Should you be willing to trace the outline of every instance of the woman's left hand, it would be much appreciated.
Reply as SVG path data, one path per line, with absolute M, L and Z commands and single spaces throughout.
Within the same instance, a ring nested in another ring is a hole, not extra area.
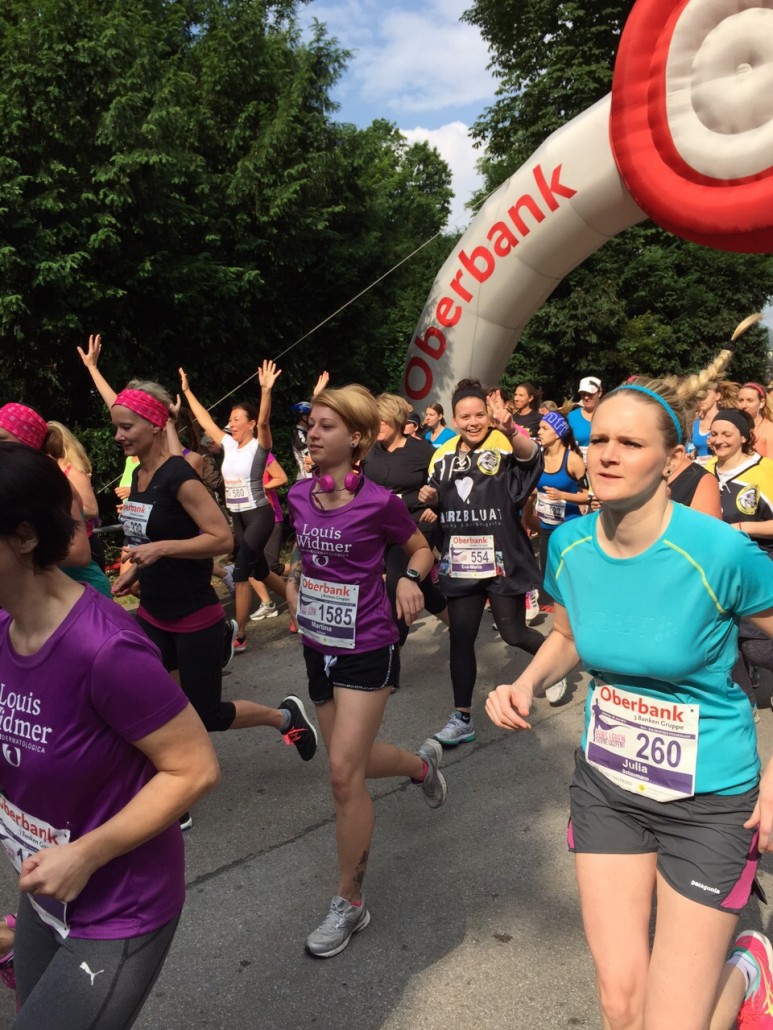
M 396 610 L 398 618 L 403 618 L 407 626 L 411 624 L 424 608 L 424 597 L 419 585 L 403 576 L 398 581 L 396 591 Z
M 176 401 L 172 402 L 169 407 L 170 417 L 175 422 L 179 416 L 181 408 L 181 399 L 179 393 L 176 396 Z
M 24 860 L 21 868 L 19 886 L 23 893 L 36 894 L 53 897 L 62 902 L 68 903 L 74 901 L 86 885 L 94 870 L 75 841 L 70 843 L 44 849 Z
M 553 487 L 547 487 L 543 489 L 545 494 L 550 500 L 559 500 L 563 498 L 563 492 Z
M 261 388 L 265 390 L 272 389 L 281 372 L 273 361 L 268 360 L 264 360 L 258 371 L 258 377 Z
M 437 522 L 438 518 L 437 513 L 428 507 L 423 510 L 420 515 L 418 521 L 421 523 L 426 523 L 433 524 Z
M 759 786 L 759 796 L 752 815 L 744 824 L 745 829 L 758 829 L 759 835 L 758 847 L 761 852 L 773 851 L 773 762 L 770 762 L 763 773 Z

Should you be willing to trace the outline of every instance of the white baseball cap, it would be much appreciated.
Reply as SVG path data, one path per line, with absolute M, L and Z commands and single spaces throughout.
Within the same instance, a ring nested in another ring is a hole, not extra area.
M 594 394 L 600 391 L 601 387 L 601 380 L 595 377 L 590 376 L 581 379 L 579 386 L 578 393 L 585 393 Z

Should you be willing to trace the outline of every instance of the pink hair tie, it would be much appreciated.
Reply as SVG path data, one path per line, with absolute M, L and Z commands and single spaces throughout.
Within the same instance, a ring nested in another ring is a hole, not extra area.
M 160 428 L 164 428 L 170 416 L 170 412 L 164 404 L 152 395 L 141 390 L 127 388 L 121 391 L 114 400 L 113 407 L 120 404 Z
M 41 450 L 48 432 L 48 427 L 44 419 L 32 409 L 24 405 L 16 403 L 9 403 L 0 408 L 0 428 L 4 429 L 18 441 L 37 450 Z
M 747 388 L 755 390 L 759 394 L 763 401 L 767 400 L 767 394 L 764 388 L 760 384 L 753 382 L 747 382 L 740 388 L 744 389 Z

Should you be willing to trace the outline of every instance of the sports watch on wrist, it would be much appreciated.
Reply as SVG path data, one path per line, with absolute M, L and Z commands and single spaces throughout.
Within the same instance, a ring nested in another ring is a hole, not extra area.
M 419 571 L 415 569 L 411 568 L 407 568 L 402 574 L 401 578 L 406 578 L 418 585 L 421 581 L 421 575 Z

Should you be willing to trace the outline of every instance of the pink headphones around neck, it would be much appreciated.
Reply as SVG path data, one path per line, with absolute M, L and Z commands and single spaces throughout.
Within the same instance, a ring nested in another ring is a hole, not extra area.
M 336 488 L 334 478 L 328 474 L 321 474 L 318 468 L 315 467 L 312 472 L 313 477 L 318 487 L 319 492 L 324 493 L 331 493 L 342 488 Z M 362 474 L 358 468 L 353 468 L 351 472 L 346 475 L 343 488 L 352 493 L 356 491 L 361 479 Z

